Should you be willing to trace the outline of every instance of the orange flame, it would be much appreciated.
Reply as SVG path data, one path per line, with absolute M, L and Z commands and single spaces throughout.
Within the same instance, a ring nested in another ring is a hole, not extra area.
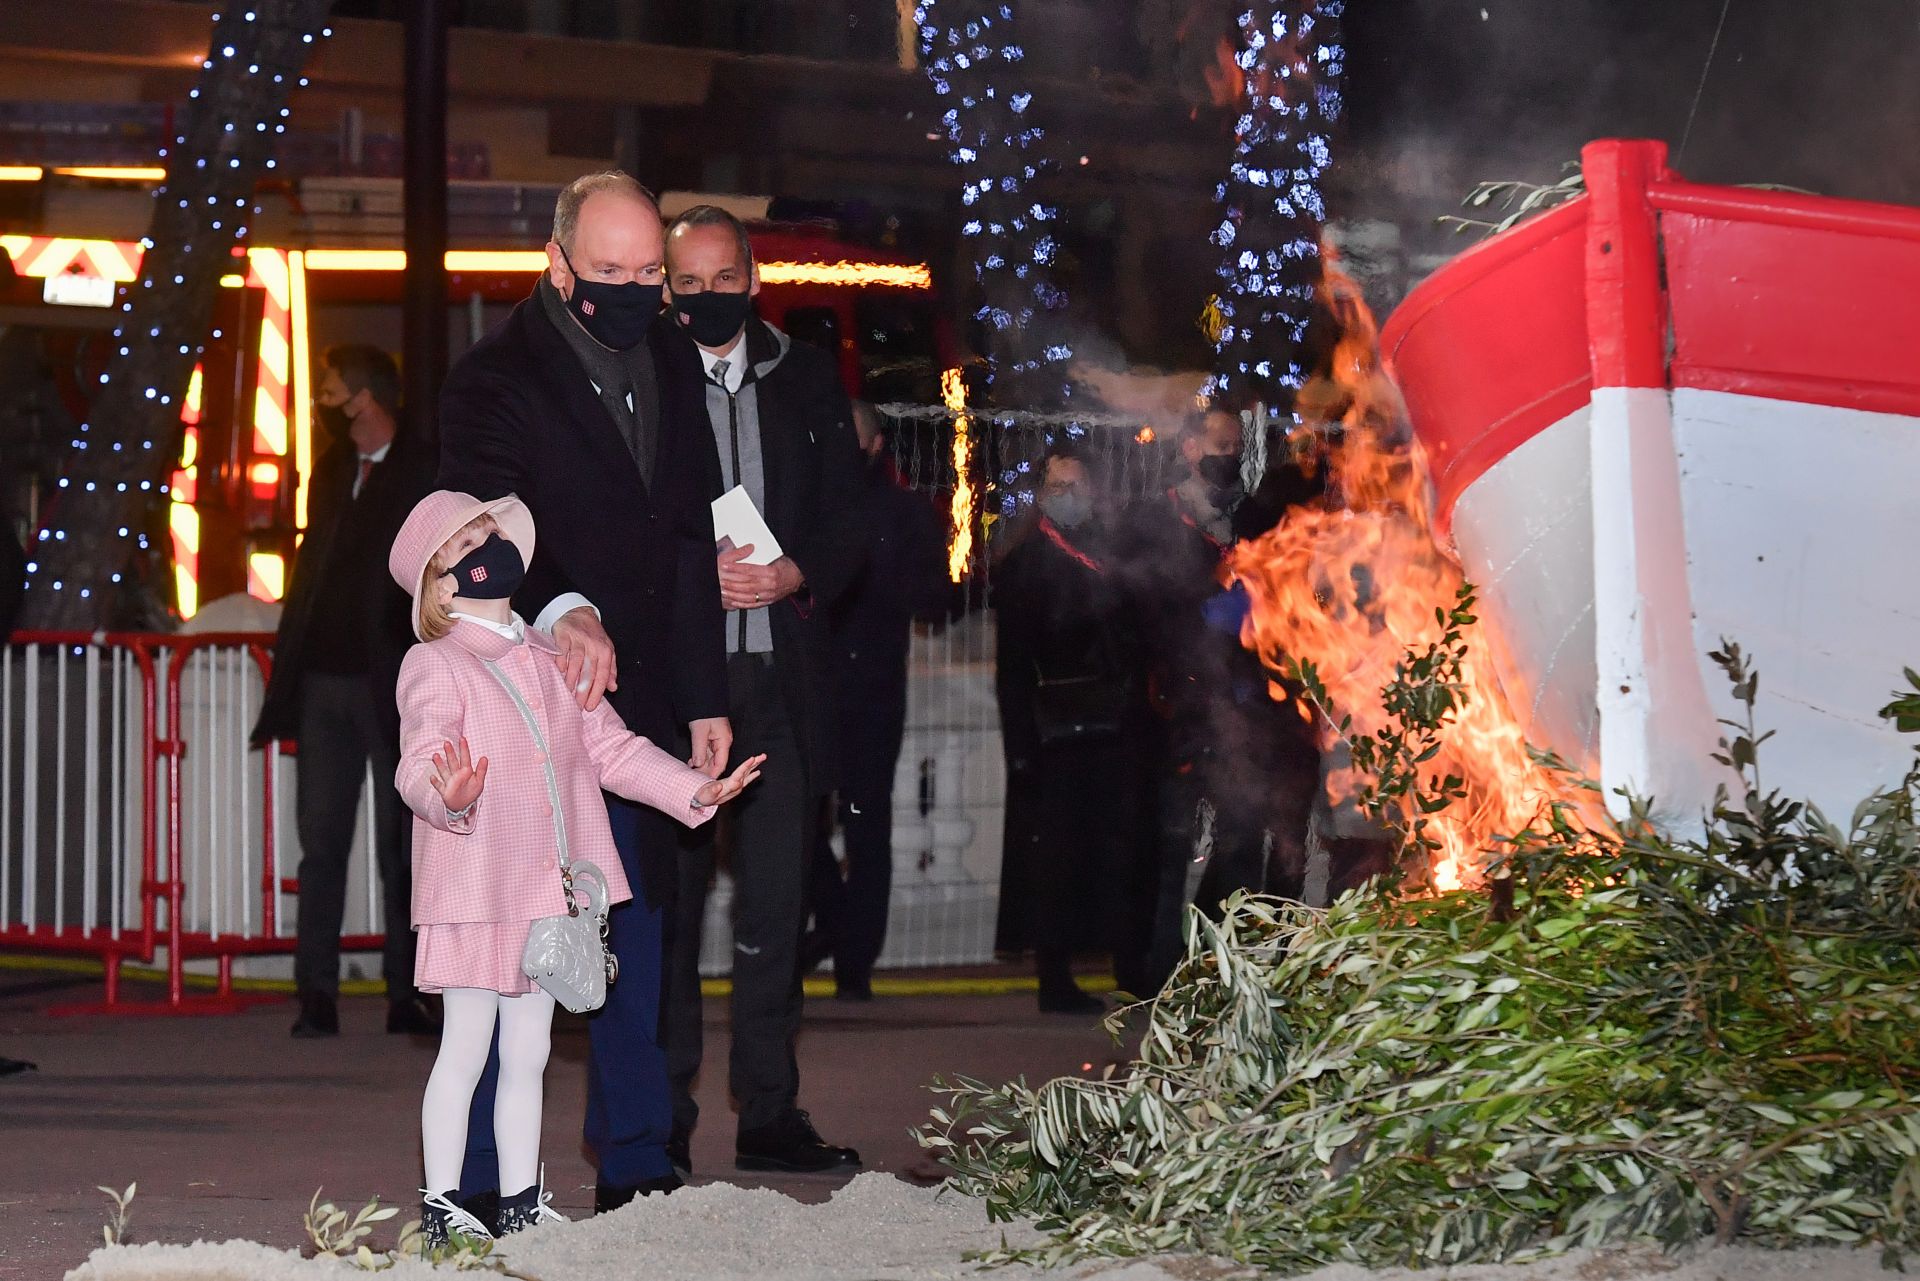
M 1389 721 L 1380 697 L 1406 652 L 1437 640 L 1443 628 L 1435 614 L 1452 608 L 1464 577 L 1432 537 L 1426 459 L 1408 431 L 1400 396 L 1380 364 L 1375 323 L 1356 286 L 1328 257 L 1324 289 L 1340 333 L 1329 373 L 1301 390 L 1296 407 L 1330 472 L 1329 496 L 1314 505 L 1292 509 L 1277 528 L 1234 549 L 1229 569 L 1250 593 L 1251 607 L 1241 639 L 1273 667 L 1287 658 L 1312 662 L 1328 691 L 1334 716 L 1351 715 L 1351 736 L 1371 735 Z M 1533 763 L 1484 637 L 1473 637 L 1463 664 L 1464 703 L 1446 728 L 1439 754 L 1422 766 L 1423 778 L 1456 775 L 1465 781 L 1466 796 L 1431 818 L 1428 834 L 1438 841 L 1430 883 L 1439 892 L 1481 882 L 1498 837 L 1520 832 L 1544 817 L 1552 801 L 1571 799 L 1552 774 Z M 1330 800 L 1351 799 L 1357 784 L 1350 771 L 1329 779 Z
M 966 412 L 964 383 L 961 369 L 949 368 L 942 373 L 942 395 L 945 406 L 953 418 L 952 462 L 956 479 L 950 505 L 951 531 L 949 549 L 949 574 L 951 583 L 960 583 L 964 578 L 971 555 L 973 538 L 972 529 L 975 510 L 974 484 L 971 472 L 972 424 Z

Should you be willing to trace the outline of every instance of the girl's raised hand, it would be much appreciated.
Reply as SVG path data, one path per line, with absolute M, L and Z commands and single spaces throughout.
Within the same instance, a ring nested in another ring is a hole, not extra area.
M 488 767 L 487 758 L 481 757 L 476 763 L 472 759 L 467 741 L 463 737 L 456 748 L 452 742 L 444 743 L 442 752 L 433 756 L 434 770 L 433 783 L 449 812 L 457 814 L 470 808 L 481 795 Z
M 763 753 L 742 761 L 732 773 L 722 778 L 705 784 L 695 794 L 695 802 L 704 808 L 723 804 L 737 796 L 751 783 L 759 777 L 759 768 L 767 758 Z

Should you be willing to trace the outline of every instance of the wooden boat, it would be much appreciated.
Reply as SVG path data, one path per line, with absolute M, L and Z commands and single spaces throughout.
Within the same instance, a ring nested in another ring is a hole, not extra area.
M 1480 589 L 1529 738 L 1578 762 L 1606 787 L 1653 797 L 1662 821 L 1691 828 L 1729 774 L 1711 760 L 1723 717 L 1737 714 L 1726 680 L 1705 656 L 1725 637 L 1739 643 L 1761 670 L 1759 725 L 1779 733 L 1760 750 L 1764 786 L 1814 802 L 1843 827 L 1859 799 L 1903 775 L 1913 747 L 1876 716 L 1906 666 L 1920 667 L 1920 209 L 1697 183 L 1671 172 L 1661 142 L 1606 140 L 1583 149 L 1586 193 L 1469 249 L 1418 286 L 1385 324 L 1381 344 L 1432 466 L 1437 527 Z

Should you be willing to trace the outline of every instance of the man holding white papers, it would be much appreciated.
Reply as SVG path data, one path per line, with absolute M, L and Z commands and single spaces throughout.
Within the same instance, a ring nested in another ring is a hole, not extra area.
M 716 839 L 728 849 L 734 889 L 730 1085 L 739 1113 L 734 1162 L 739 1169 L 814 1172 L 856 1170 L 858 1154 L 824 1142 L 799 1104 L 795 1046 L 801 1015 L 799 952 L 806 911 L 805 880 L 831 758 L 826 607 L 848 589 L 861 568 L 863 477 L 850 405 L 830 355 L 793 340 L 752 313 L 758 280 L 746 229 L 729 212 L 703 205 L 680 215 L 668 233 L 666 255 L 671 306 L 661 324 L 676 331 L 662 379 L 682 379 L 703 390 L 713 437 L 707 463 L 726 636 L 729 709 L 734 755 L 766 753 L 760 786 L 708 834 L 682 847 L 677 915 L 668 967 L 665 1039 L 674 1092 L 674 1134 L 668 1153 L 683 1173 L 691 1170 L 690 1141 L 698 1113 L 691 1091 L 702 1060 L 699 959 L 706 896 L 714 871 Z

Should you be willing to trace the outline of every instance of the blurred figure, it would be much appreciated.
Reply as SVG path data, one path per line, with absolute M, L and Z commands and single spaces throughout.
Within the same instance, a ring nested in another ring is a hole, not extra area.
M 893 786 L 907 712 L 908 660 L 914 619 L 940 611 L 949 599 L 943 518 L 927 497 L 910 489 L 895 467 L 877 412 L 866 402 L 854 402 L 854 420 L 870 483 L 865 533 L 868 547 L 865 569 L 831 613 L 834 698 L 838 728 L 836 815 L 846 848 L 844 874 L 823 837 L 818 843 L 812 884 L 816 932 L 805 954 L 812 960 L 833 956 L 837 998 L 861 1001 L 871 999 L 871 973 L 885 939 L 891 882 Z
M 1146 988 L 1143 894 L 1150 904 L 1154 842 L 1149 819 L 1157 729 L 1146 696 L 1139 636 L 1107 561 L 1112 549 L 1111 515 L 1084 458 L 1069 448 L 1057 448 L 1045 463 L 1039 515 L 1029 536 L 1006 556 L 994 582 L 997 652 L 996 684 L 1008 770 L 1008 828 L 1001 883 L 1003 910 L 1023 911 L 1023 941 L 1034 953 L 1043 1012 L 1094 1013 L 1105 1004 L 1075 984 L 1070 966 L 1076 949 L 1104 945 L 1112 950 L 1117 982 L 1135 994 Z
M 1157 501 L 1130 512 L 1115 560 L 1129 600 L 1149 633 L 1155 702 L 1168 727 L 1168 768 L 1158 781 L 1164 823 L 1159 900 L 1149 967 L 1154 980 L 1164 980 L 1181 953 L 1181 915 L 1188 865 L 1205 830 L 1211 850 L 1193 902 L 1211 916 L 1235 889 L 1299 897 L 1304 888 L 1307 830 L 1320 779 L 1316 729 L 1299 700 L 1300 690 L 1276 679 L 1238 639 L 1246 598 L 1227 587 L 1225 559 L 1234 544 L 1275 526 L 1288 508 L 1320 492 L 1318 468 L 1298 463 L 1278 441 L 1257 493 L 1248 494 L 1243 483 L 1243 426 L 1237 414 L 1214 408 L 1184 424 L 1179 446 L 1190 473 Z
M 256 748 L 276 739 L 297 739 L 297 826 L 302 850 L 295 977 L 300 1009 L 292 1034 L 302 1038 L 336 1036 L 341 928 L 355 818 L 369 761 L 373 764 L 374 862 L 381 882 L 386 929 L 383 969 L 389 1003 L 388 1032 L 437 1034 L 440 1021 L 413 987 L 414 942 L 410 926 L 411 869 L 406 809 L 392 783 L 400 754 L 396 691 L 401 660 L 413 642 L 409 596 L 392 583 L 384 569 L 395 536 L 412 506 L 433 487 L 434 451 L 400 410 L 398 369 L 384 350 L 350 343 L 324 353 L 314 412 L 329 443 L 314 466 L 307 533 L 296 557 L 275 644 L 270 680 L 251 740 Z

